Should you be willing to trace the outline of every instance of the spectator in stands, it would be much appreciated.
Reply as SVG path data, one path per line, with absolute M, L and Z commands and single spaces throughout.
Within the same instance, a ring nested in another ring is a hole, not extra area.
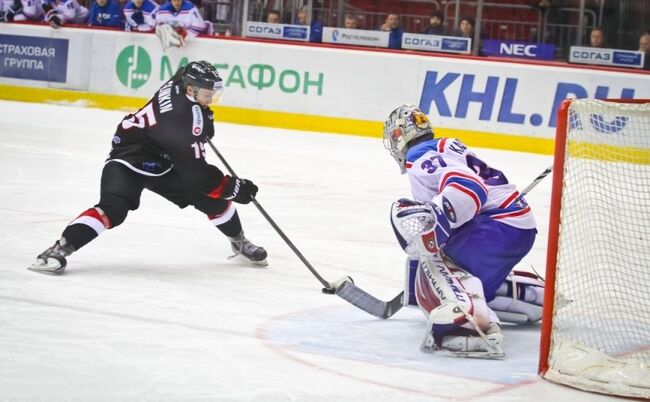
M 400 18 L 397 13 L 389 12 L 386 18 L 384 24 L 379 28 L 383 31 L 390 32 L 389 39 L 389 48 L 394 49 L 401 49 L 402 36 L 404 32 L 400 27 Z
M 46 12 L 45 17 L 46 21 L 54 28 L 60 27 L 66 24 L 84 24 L 86 23 L 89 12 L 87 8 L 79 4 L 78 0 L 50 0 L 43 3 L 43 8 Z
M 273 9 L 268 12 L 266 19 L 266 22 L 269 23 L 280 24 L 281 22 L 282 24 L 280 11 L 276 9 Z
M 441 10 L 436 10 L 431 14 L 430 19 L 430 23 L 428 27 L 423 31 L 423 34 L 440 35 L 444 35 L 444 14 Z
M 159 6 L 154 0 L 131 0 L 124 6 L 124 13 L 126 20 L 126 30 L 129 31 L 152 32 L 156 26 L 156 17 L 159 7 Z
M 454 33 L 455 36 L 470 38 L 474 38 L 475 20 L 470 16 L 463 16 L 460 21 L 458 28 Z
M 639 41 L 639 47 L 638 51 L 645 53 L 644 64 L 643 70 L 650 70 L 650 28 L 640 36 Z
M 315 18 L 310 19 L 309 10 L 309 6 L 302 6 L 298 11 L 297 16 L 296 25 L 310 25 L 310 35 L 309 42 L 322 42 L 322 33 L 323 27 L 321 23 Z
M 156 19 L 157 25 L 168 25 L 185 39 L 186 36 L 193 37 L 202 34 L 213 35 L 214 31 L 212 23 L 204 20 L 199 11 L 193 3 L 188 0 L 171 0 L 159 7 Z
M 591 32 L 590 37 L 590 46 L 596 48 L 607 48 L 608 46 L 606 45 L 604 32 L 602 28 L 599 27 L 595 27 Z
M 42 21 L 44 14 L 41 0 L 32 1 L 34 0 L 20 0 L 6 1 L 0 0 L 0 22 L 5 21 L 9 22 L 16 21 Z
M 345 14 L 344 21 L 344 28 L 349 29 L 359 29 L 358 23 L 359 19 L 357 15 L 348 13 L 349 14 Z
M 89 17 L 89 25 L 95 26 L 123 28 L 124 24 L 121 7 L 120 7 L 116 0 L 95 0 L 91 5 Z

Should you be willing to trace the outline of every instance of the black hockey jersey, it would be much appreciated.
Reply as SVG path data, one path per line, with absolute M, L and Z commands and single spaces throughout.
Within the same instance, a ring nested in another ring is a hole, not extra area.
M 163 176 L 174 168 L 193 189 L 218 199 L 224 174 L 218 169 L 205 161 L 205 146 L 206 138 L 212 138 L 214 134 L 213 113 L 209 108 L 204 108 L 187 95 L 178 79 L 172 78 L 157 91 L 145 106 L 135 113 L 127 115 L 118 126 L 112 142 L 112 147 L 107 162 L 123 164 L 136 173 L 147 176 Z

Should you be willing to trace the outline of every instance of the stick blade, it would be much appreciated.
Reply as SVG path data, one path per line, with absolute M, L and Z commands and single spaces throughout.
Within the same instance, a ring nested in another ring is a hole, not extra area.
M 348 282 L 343 282 L 336 292 L 336 295 L 364 311 L 376 317 L 384 319 L 388 318 L 391 316 L 402 307 L 403 292 L 401 293 L 392 300 L 388 302 L 381 301 L 358 287 L 352 283 Z

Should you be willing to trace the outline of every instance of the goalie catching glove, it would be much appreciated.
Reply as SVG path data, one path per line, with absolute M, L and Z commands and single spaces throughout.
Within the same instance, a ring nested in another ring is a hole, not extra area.
M 406 199 L 400 199 L 392 204 L 391 209 L 391 224 L 400 245 L 405 252 L 410 255 L 417 255 L 422 252 L 427 253 L 437 253 L 444 245 L 447 241 L 451 230 L 449 222 L 447 218 L 440 207 L 433 203 L 421 203 Z

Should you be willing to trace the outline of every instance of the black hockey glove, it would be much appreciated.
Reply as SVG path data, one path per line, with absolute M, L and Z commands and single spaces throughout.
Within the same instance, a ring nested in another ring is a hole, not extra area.
M 51 15 L 49 22 L 51 27 L 56 28 L 62 27 L 63 26 L 63 22 L 61 18 L 59 16 L 55 15 L 53 15 L 52 17 Z
M 12 22 L 14 19 L 15 15 L 21 13 L 23 9 L 21 0 L 15 0 L 12 4 L 8 9 L 5 14 L 5 17 L 6 21 Z
M 258 191 L 258 187 L 250 180 L 237 178 L 228 177 L 229 181 L 226 185 L 222 194 L 224 199 L 231 200 L 236 203 L 245 204 L 249 204 Z

